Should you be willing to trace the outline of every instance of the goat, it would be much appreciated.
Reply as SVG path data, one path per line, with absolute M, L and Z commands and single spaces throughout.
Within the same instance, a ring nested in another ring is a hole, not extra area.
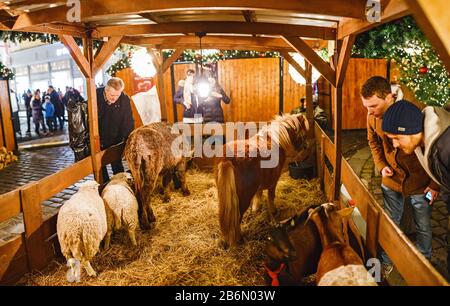
M 314 209 L 309 209 L 309 216 L 306 223 L 311 219 L 318 229 L 323 250 L 318 265 L 316 279 L 318 286 L 378 286 L 375 281 L 365 268 L 362 260 L 354 250 L 349 245 L 345 238 L 348 234 L 343 231 L 343 220 L 351 215 L 354 209 L 353 207 L 339 210 L 333 203 L 326 203 Z
M 305 223 L 305 221 L 308 217 L 309 208 L 315 209 L 317 205 L 310 207 L 302 212 L 301 214 L 281 223 L 270 231 L 266 248 L 267 258 L 266 269 L 269 275 L 272 279 L 272 285 L 276 285 L 280 283 L 278 280 L 278 275 L 282 276 L 283 280 L 283 284 L 289 284 L 296 285 L 301 284 L 303 278 L 311 274 L 316 273 L 316 270 L 322 250 L 319 233 L 315 225 L 311 222 Z

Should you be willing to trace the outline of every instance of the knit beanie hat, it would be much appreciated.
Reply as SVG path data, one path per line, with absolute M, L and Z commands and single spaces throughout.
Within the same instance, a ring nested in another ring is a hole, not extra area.
M 417 134 L 423 131 L 423 126 L 424 116 L 420 109 L 412 103 L 405 100 L 401 100 L 397 102 L 390 106 L 383 116 L 382 125 L 383 131 L 391 134 L 400 135 L 410 135 Z

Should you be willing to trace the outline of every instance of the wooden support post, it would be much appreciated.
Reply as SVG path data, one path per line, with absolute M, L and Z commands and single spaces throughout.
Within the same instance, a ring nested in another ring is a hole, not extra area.
M 342 42 L 338 42 L 338 46 L 341 45 L 337 63 L 336 76 L 336 87 L 334 91 L 335 97 L 334 101 L 335 105 L 334 110 L 335 110 L 334 117 L 334 133 L 335 155 L 334 180 L 334 192 L 333 190 L 334 200 L 338 200 L 340 195 L 341 175 L 342 144 L 342 95 L 343 93 L 342 88 L 345 78 L 346 72 L 351 55 L 352 48 L 355 41 L 355 35 L 349 35 L 344 38 Z
M 377 257 L 378 243 L 378 230 L 380 217 L 380 213 L 375 206 L 375 205 L 369 202 L 367 212 L 367 219 L 366 242 L 366 246 L 369 252 L 371 257 L 375 258 Z
M 34 183 L 24 187 L 21 193 L 21 202 L 24 222 L 26 243 L 27 255 L 29 268 L 31 271 L 43 269 L 47 264 L 47 257 L 45 245 L 45 241 L 41 227 L 43 223 L 42 209 L 39 193 L 38 184 Z
M 13 124 L 12 114 L 11 110 L 9 85 L 7 80 L 0 80 L 0 112 L 1 116 L 0 121 L 0 129 L 2 130 L 2 134 L 0 131 L 0 137 L 3 136 L 1 143 L 3 143 L 6 148 L 10 151 L 14 151 L 17 149 L 17 145 L 15 135 Z
M 333 187 L 334 187 L 332 191 L 334 200 L 338 200 L 340 195 L 341 171 L 342 146 L 342 87 L 339 87 L 334 90 L 335 97 L 334 102 L 335 103 L 334 110 L 334 134 L 335 156 L 335 163 L 333 177 Z
M 84 54 L 89 64 L 90 69 L 91 73 L 89 75 L 85 75 L 86 79 L 88 102 L 89 131 L 90 143 L 90 148 L 92 159 L 92 164 L 93 168 L 94 176 L 97 182 L 103 183 L 103 179 L 101 173 L 101 162 L 96 154 L 101 151 L 98 121 L 97 96 L 96 90 L 95 77 L 96 76 L 92 73 L 94 68 L 93 47 L 93 42 L 92 38 L 88 32 L 87 38 L 83 40 Z
M 307 117 L 309 124 L 310 128 L 308 137 L 311 139 L 314 138 L 314 107 L 313 103 L 312 72 L 312 66 L 309 62 L 305 62 L 306 68 L 306 78 L 305 76 L 306 84 L 306 103 Z
M 153 61 L 153 63 L 157 71 L 157 83 L 156 83 L 159 101 L 160 102 L 161 114 L 161 121 L 166 121 L 168 120 L 167 109 L 166 99 L 164 86 L 164 82 L 163 59 L 163 55 L 162 50 L 159 50 L 158 54 L 155 52 L 150 48 L 147 48 L 148 51 L 152 57 Z

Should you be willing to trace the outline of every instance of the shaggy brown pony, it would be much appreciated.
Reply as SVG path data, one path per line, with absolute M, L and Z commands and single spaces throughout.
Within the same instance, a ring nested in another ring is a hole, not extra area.
M 165 201 L 169 201 L 168 189 L 169 183 L 172 178 L 172 174 L 174 169 L 176 170 L 180 181 L 183 195 L 189 195 L 190 193 L 186 184 L 185 174 L 186 170 L 186 160 L 183 156 L 183 151 L 178 148 L 172 153 L 172 144 L 180 134 L 171 134 L 171 125 L 164 122 L 157 122 L 141 127 L 132 132 L 127 141 L 124 154 L 131 172 L 135 180 L 136 194 L 139 205 L 139 214 L 140 224 L 142 229 L 149 229 L 152 223 L 155 219 L 150 203 L 152 194 L 158 184 L 162 185 L 164 189 L 164 197 Z
M 271 124 L 265 127 L 256 135 L 248 139 L 229 142 L 223 147 L 225 158 L 217 158 L 215 172 L 216 185 L 218 190 L 219 210 L 219 221 L 223 239 L 222 243 L 224 247 L 233 246 L 241 241 L 240 225 L 243 215 L 250 205 L 254 196 L 253 208 L 257 208 L 263 190 L 268 189 L 269 200 L 268 205 L 271 222 L 275 221 L 274 212 L 275 214 L 274 202 L 276 186 L 282 171 L 286 158 L 294 152 L 298 154 L 297 161 L 305 160 L 311 153 L 311 147 L 306 140 L 307 132 L 309 127 L 307 119 L 301 115 L 277 116 Z M 278 154 L 278 163 L 272 168 L 261 167 L 261 162 L 271 160 L 274 154 Z M 276 146 L 279 150 L 271 150 Z M 229 156 L 225 155 L 228 150 Z

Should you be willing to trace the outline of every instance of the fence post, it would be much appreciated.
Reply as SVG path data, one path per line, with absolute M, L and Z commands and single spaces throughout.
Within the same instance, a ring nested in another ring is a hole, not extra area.
M 41 227 L 43 223 L 42 208 L 40 200 L 38 185 L 33 183 L 28 185 L 21 190 L 21 203 L 22 207 L 25 231 L 25 241 L 27 253 L 27 258 L 30 270 L 30 271 L 42 269 L 47 265 L 47 259 L 44 236 Z

